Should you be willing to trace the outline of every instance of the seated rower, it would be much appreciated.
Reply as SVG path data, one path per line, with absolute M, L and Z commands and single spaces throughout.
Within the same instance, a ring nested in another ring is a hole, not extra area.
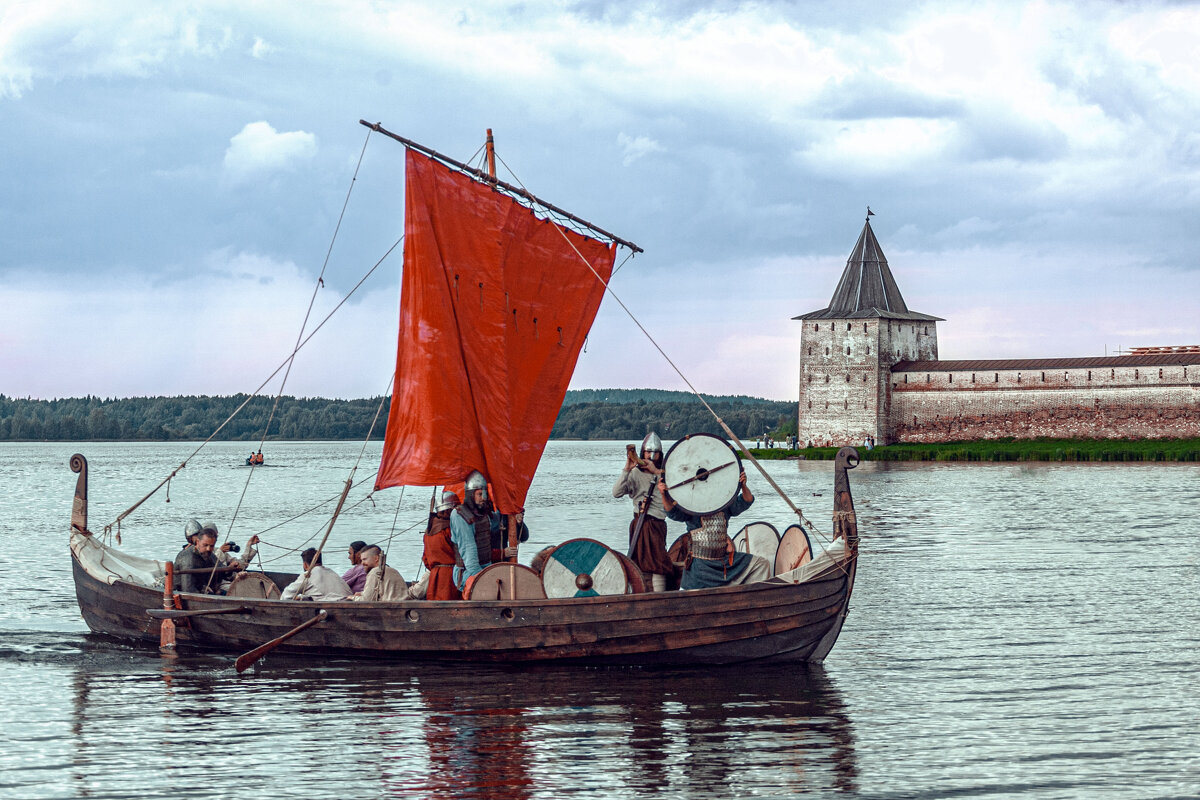
M 322 565 L 320 553 L 314 548 L 309 548 L 302 552 L 302 560 L 305 571 L 283 590 L 280 600 L 310 600 L 322 602 L 345 600 L 352 594 L 348 585 L 332 570 Z
M 342 579 L 349 585 L 353 593 L 360 593 L 364 588 L 367 575 L 366 570 L 361 561 L 361 552 L 367 545 L 364 541 L 356 540 L 349 545 L 348 552 L 348 558 L 352 566 L 349 570 L 342 575 Z
M 194 570 L 213 570 L 219 565 L 214 553 L 217 535 L 214 531 L 202 530 L 190 534 L 192 519 L 184 530 L 191 543 L 180 551 L 174 561 L 174 568 L 177 574 L 176 587 L 178 591 L 190 593 L 218 593 L 216 582 L 210 582 L 211 572 L 187 572 Z
M 686 523 L 690 540 L 690 553 L 680 583 L 680 589 L 697 589 L 742 584 L 769 579 L 771 567 L 764 558 L 745 552 L 736 552 L 728 535 L 728 521 L 730 517 L 741 514 L 752 505 L 754 498 L 746 482 L 746 475 L 744 471 L 739 474 L 740 490 L 726 508 L 709 514 L 693 515 L 681 510 L 671 498 L 664 482 L 660 479 L 658 486 L 668 518 Z
M 354 596 L 354 600 L 370 602 L 383 602 L 400 601 L 410 599 L 409 587 L 397 570 L 386 565 L 381 549 L 377 546 L 372 545 L 362 549 L 361 558 L 363 565 L 367 570 L 366 582 L 362 592 Z

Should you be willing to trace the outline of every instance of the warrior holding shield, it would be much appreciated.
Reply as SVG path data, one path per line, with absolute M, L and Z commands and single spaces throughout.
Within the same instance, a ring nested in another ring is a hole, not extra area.
M 635 452 L 632 445 L 628 445 L 625 465 L 613 488 L 613 497 L 629 496 L 632 500 L 634 513 L 630 525 L 630 543 L 629 556 L 642 572 L 650 576 L 649 583 L 654 591 L 665 591 L 667 584 L 667 576 L 674 572 L 674 566 L 667 552 L 666 541 L 666 516 L 661 493 L 656 490 L 657 477 L 661 472 L 663 461 L 662 442 L 655 432 L 651 432 L 642 439 L 640 454 Z

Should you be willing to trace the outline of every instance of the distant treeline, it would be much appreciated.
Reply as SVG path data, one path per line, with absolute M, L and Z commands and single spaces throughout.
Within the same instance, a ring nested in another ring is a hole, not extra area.
M 92 397 L 47 400 L 15 399 L 0 395 L 0 441 L 148 440 L 157 441 L 206 439 L 248 396 L 242 394 L 223 397 L 196 396 L 107 399 Z M 553 438 L 604 439 L 640 438 L 652 428 L 665 438 L 701 431 L 720 433 L 719 426 L 697 400 L 688 393 L 656 390 L 587 390 L 569 393 L 552 434 Z M 267 438 L 290 440 L 361 440 L 366 436 L 379 405 L 380 398 L 344 400 L 281 396 Z M 753 436 L 774 428 L 796 414 L 796 404 L 738 397 L 714 399 L 714 407 L 739 436 Z M 275 398 L 256 397 L 216 435 L 219 440 L 255 440 L 261 437 Z M 624 400 L 631 392 L 667 395 L 672 401 Z M 386 403 L 372 437 L 381 439 L 386 425 Z M 613 397 L 618 401 L 578 400 L 578 395 Z

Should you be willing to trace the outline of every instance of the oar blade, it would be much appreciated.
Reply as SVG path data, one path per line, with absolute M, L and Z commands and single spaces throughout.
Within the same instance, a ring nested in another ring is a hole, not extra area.
M 328 616 L 328 612 L 322 608 L 315 616 L 278 637 L 238 657 L 235 663 L 235 668 L 239 675 L 268 653 L 284 642 L 308 628 L 324 621 Z

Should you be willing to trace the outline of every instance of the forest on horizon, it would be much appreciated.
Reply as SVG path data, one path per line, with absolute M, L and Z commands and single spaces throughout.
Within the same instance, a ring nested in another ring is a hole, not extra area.
M 244 394 L 225 396 L 146 397 L 111 399 L 91 397 L 44 400 L 10 398 L 0 393 L 0 441 L 165 441 L 206 439 L 248 397 Z M 652 429 L 665 438 L 700 432 L 723 434 L 718 423 L 694 396 L 686 392 L 653 389 L 569 390 L 552 432 L 551 439 L 639 439 Z M 281 396 L 266 438 L 277 440 L 360 440 L 366 437 L 380 403 L 380 397 L 345 400 Z M 794 428 L 798 404 L 743 396 L 704 396 L 738 436 L 754 437 L 768 431 L 778 434 Z M 222 441 L 254 441 L 261 438 L 275 399 L 258 395 L 214 437 Z M 371 437 L 381 439 L 386 426 L 386 403 Z

